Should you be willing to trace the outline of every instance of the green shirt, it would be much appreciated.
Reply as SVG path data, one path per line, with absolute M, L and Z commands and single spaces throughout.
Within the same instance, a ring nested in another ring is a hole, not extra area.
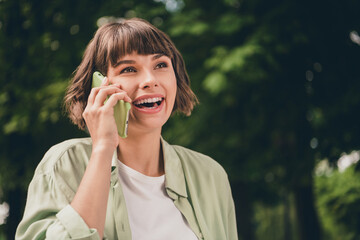
M 91 138 L 69 140 L 53 146 L 45 155 L 35 171 L 34 176 L 29 186 L 26 206 L 23 218 L 17 229 L 15 239 L 48 239 L 52 240 L 61 239 L 79 239 L 86 240 L 100 239 L 97 230 L 89 228 L 81 217 L 70 205 L 79 185 L 91 155 L 92 147 Z M 163 152 L 165 168 L 165 187 L 168 195 L 187 220 L 191 228 L 199 239 L 212 240 L 237 240 L 235 212 L 231 191 L 227 175 L 222 167 L 215 161 L 209 157 L 191 150 L 178 146 L 171 145 L 162 139 L 161 141 Z M 125 201 L 119 180 L 116 152 L 115 151 L 112 163 L 111 183 L 108 202 L 104 235 L 104 239 L 131 240 L 131 233 Z

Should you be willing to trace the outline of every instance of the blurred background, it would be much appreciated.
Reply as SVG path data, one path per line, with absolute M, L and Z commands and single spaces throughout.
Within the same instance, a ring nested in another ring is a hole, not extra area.
M 0 0 L 0 215 L 0 240 L 11 240 L 23 213 L 27 188 L 35 168 L 49 147 L 65 139 L 87 136 L 69 123 L 62 109 L 62 97 L 72 73 L 80 62 L 84 49 L 98 27 L 107 22 L 124 18 L 139 17 L 147 20 L 168 34 L 183 55 L 192 83 L 192 88 L 201 100 L 190 118 L 175 115 L 164 128 L 163 136 L 171 143 L 185 146 L 209 155 L 222 164 L 228 173 L 236 206 L 239 238 L 243 240 L 265 240 L 360 239 L 360 93 L 360 60 L 360 1 L 354 0 L 335 1 L 285 0 L 191 0 L 104 0 L 52 1 Z

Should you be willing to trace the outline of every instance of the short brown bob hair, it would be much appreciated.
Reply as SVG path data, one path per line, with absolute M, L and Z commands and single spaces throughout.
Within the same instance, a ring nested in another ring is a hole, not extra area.
M 174 105 L 173 112 L 181 112 L 189 116 L 193 108 L 198 101 L 190 86 L 190 82 L 183 59 L 181 55 L 173 43 L 167 35 L 143 19 L 134 18 L 118 22 L 108 23 L 99 28 L 85 50 L 81 64 L 77 68 L 71 81 L 64 98 L 64 107 L 73 123 L 77 125 L 80 129 L 84 129 L 86 125 L 84 120 L 82 114 L 87 104 L 87 100 L 91 90 L 92 74 L 96 71 L 100 71 L 105 77 L 109 65 L 114 66 L 121 57 L 134 52 L 143 55 L 162 53 L 171 59 L 177 82 L 177 92 Z

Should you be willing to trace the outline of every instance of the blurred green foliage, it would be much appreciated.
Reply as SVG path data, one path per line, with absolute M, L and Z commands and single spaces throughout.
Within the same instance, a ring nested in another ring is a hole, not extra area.
M 331 239 L 354 240 L 359 239 L 360 233 L 360 172 L 356 171 L 354 165 L 345 170 L 343 173 L 336 170 L 331 171 L 330 174 L 326 174 L 316 177 L 315 178 L 315 190 L 317 198 L 317 205 L 323 224 L 325 233 L 327 233 L 327 239 Z
M 273 1 L 209 0 L 205 1 L 175 0 L 171 1 L 111 0 L 48 1 L 4 0 L 0 2 L 0 74 L 0 187 L 1 191 L 0 202 L 7 201 L 11 209 L 7 224 L 2 226 L 8 240 L 12 238 L 17 224 L 21 217 L 26 196 L 26 189 L 37 164 L 50 146 L 65 139 L 87 135 L 73 127 L 63 114 L 61 107 L 63 94 L 72 73 L 80 62 L 84 49 L 100 22 L 123 17 L 142 17 L 169 34 L 184 57 L 194 90 L 200 99 L 200 104 L 189 119 L 176 114 L 164 128 L 164 136 L 169 142 L 186 146 L 212 156 L 224 166 L 230 177 L 237 211 L 239 235 L 243 240 L 262 239 L 268 235 L 275 239 L 321 239 L 321 226 L 318 220 L 318 209 L 328 239 L 337 239 L 330 237 L 333 226 L 341 221 L 352 221 L 344 231 L 357 235 L 358 231 L 355 226 L 360 217 L 351 211 L 340 212 L 338 216 L 331 213 L 341 202 L 342 210 L 352 205 L 351 196 L 356 196 L 358 192 L 342 192 L 348 197 L 341 201 L 335 198 L 338 185 L 331 185 L 331 178 L 315 179 L 319 207 L 315 203 L 313 171 L 318 160 L 327 158 L 333 165 L 341 153 L 360 148 L 360 96 L 359 65 L 360 43 L 350 39 L 349 34 L 359 32 L 360 16 L 357 11 L 360 7 L 360 2 L 351 0 L 341 1 L 313 1 L 307 0 Z M 292 222 L 278 224 L 273 220 L 281 217 Z M 282 230 L 276 235 L 267 234 L 270 228 Z M 344 181 L 349 188 L 356 186 Z M 354 172 L 353 179 L 359 178 Z
M 288 195 L 283 203 L 272 206 L 268 206 L 261 203 L 254 204 L 254 215 L 253 222 L 256 226 L 256 231 L 255 233 L 256 239 L 291 239 L 296 240 L 300 239 L 299 237 L 298 230 L 296 224 L 296 210 L 295 212 L 293 197 Z M 288 228 L 288 231 L 284 230 Z

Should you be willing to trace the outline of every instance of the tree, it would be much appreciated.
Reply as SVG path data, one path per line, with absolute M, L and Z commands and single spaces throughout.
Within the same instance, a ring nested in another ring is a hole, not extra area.
M 360 103 L 357 91 L 359 85 L 355 58 L 360 48 L 349 40 L 349 32 L 357 29 L 358 16 L 355 11 L 359 5 L 353 1 L 347 1 L 338 6 L 336 2 L 286 1 L 253 1 L 249 2 L 229 1 L 191 2 L 186 0 L 184 9 L 174 16 L 170 33 L 180 43 L 185 55 L 196 86 L 203 104 L 186 126 L 179 122 L 174 129 L 170 127 L 169 136 L 181 139 L 182 144 L 187 144 L 218 159 L 226 168 L 230 175 L 234 188 L 237 204 L 240 235 L 245 239 L 252 239 L 251 227 L 245 223 L 249 223 L 252 214 L 248 212 L 252 202 L 258 200 L 269 203 L 281 200 L 281 196 L 295 193 L 300 239 L 321 239 L 321 230 L 314 204 L 312 172 L 317 159 L 321 157 L 338 158 L 341 152 L 359 148 L 359 115 L 357 110 Z M 183 130 L 175 131 L 184 128 L 192 129 L 185 138 Z
M 209 1 L 167 0 L 155 1 L 127 0 L 121 1 L 107 0 L 100 3 L 90 0 L 53 2 L 14 0 L 0 2 L 0 68 L 1 72 L 0 111 L 0 187 L 3 193 L 0 199 L 9 202 L 11 210 L 6 229 L 8 239 L 12 239 L 16 226 L 22 215 L 26 188 L 35 168 L 45 151 L 52 145 L 66 138 L 87 135 L 71 125 L 61 112 L 62 97 L 71 74 L 79 63 L 84 49 L 99 23 L 113 17 L 140 17 L 146 19 L 169 34 L 184 56 L 193 87 L 201 102 L 190 118 L 175 116 L 165 127 L 164 135 L 170 142 L 184 145 L 212 156 L 224 166 L 230 177 L 237 210 L 239 234 L 243 239 L 254 239 L 252 220 L 254 201 L 271 205 L 287 200 L 290 193 L 295 195 L 301 239 L 320 239 L 321 233 L 314 204 L 312 172 L 317 159 L 326 157 L 335 160 L 341 152 L 359 148 L 359 112 L 360 98 L 357 92 L 359 86 L 356 56 L 360 50 L 356 43 L 359 3 L 351 0 L 340 3 L 334 1 L 318 2 L 294 0 L 290 1 L 241 1 L 237 0 Z M 349 37 L 351 31 L 353 35 L 353 43 Z

